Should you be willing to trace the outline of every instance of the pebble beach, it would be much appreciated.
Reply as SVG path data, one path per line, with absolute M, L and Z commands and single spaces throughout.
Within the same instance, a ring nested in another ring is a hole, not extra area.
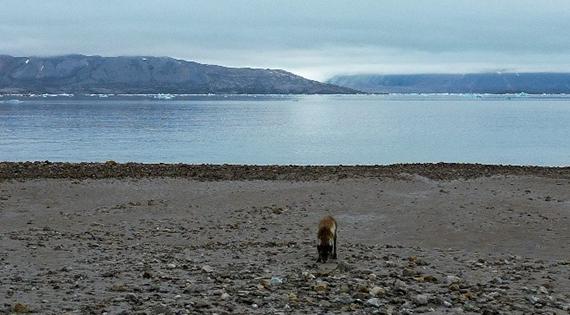
M 468 314 L 569 314 L 570 304 L 570 168 L 554 168 L 455 164 L 408 164 L 385 166 L 263 166 L 109 163 L 2 162 L 0 168 L 0 313 L 75 314 Z M 316 230 L 319 219 L 330 213 L 338 222 L 338 259 L 324 264 L 316 263 Z

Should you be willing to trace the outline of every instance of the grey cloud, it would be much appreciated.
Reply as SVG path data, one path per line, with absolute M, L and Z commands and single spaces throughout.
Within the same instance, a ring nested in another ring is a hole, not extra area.
M 460 72 L 466 69 L 477 71 L 490 69 L 515 68 L 568 70 L 570 42 L 567 32 L 570 27 L 570 4 L 566 1 L 486 1 L 379 1 L 373 0 L 349 1 L 253 0 L 197 1 L 180 0 L 172 1 L 36 0 L 1 0 L 0 9 L 0 53 L 22 55 L 48 55 L 70 53 L 113 55 L 165 55 L 204 62 L 235 66 L 281 67 L 320 79 L 331 74 L 358 71 L 408 72 L 412 69 L 438 69 L 444 72 Z

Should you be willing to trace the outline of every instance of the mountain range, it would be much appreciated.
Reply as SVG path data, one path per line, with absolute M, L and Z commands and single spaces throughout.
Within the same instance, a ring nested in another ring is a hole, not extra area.
M 0 94 L 17 93 L 29 94 L 54 93 L 90 94 L 94 93 L 117 94 L 156 94 L 161 93 L 184 94 L 354 94 L 360 91 L 372 93 L 486 93 L 501 94 L 508 93 L 551 94 L 570 93 L 570 73 L 480 73 L 458 74 L 397 74 L 387 75 L 369 74 L 336 76 L 324 83 L 308 79 L 280 69 L 235 68 L 204 64 L 166 57 L 134 56 L 109 57 L 78 55 L 69 55 L 50 57 L 17 57 L 0 55 Z
M 0 55 L 0 94 L 13 93 L 67 93 L 82 94 L 99 93 L 150 94 L 157 93 L 190 94 L 224 93 L 233 94 L 349 94 L 358 93 L 354 89 L 336 86 L 332 84 L 310 80 L 283 70 L 275 69 L 235 68 L 204 64 L 166 57 L 111 57 L 76 55 L 70 55 L 51 57 L 17 57 Z
M 503 94 L 508 93 L 551 94 L 570 93 L 570 73 L 473 73 L 469 74 L 414 74 L 392 75 L 352 75 L 336 76 L 326 82 L 370 93 L 484 93 Z

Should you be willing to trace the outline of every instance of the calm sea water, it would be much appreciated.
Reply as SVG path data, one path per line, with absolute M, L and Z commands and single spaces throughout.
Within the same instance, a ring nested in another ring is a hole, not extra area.
M 85 161 L 219 163 L 262 164 L 382 164 L 416 162 L 471 162 L 496 164 L 549 165 L 553 166 L 570 165 L 570 97 L 416 96 L 343 96 L 197 97 L 168 100 L 124 98 L 120 99 L 28 98 L 18 102 L 0 98 L 0 160 L 9 161 L 43 160 L 58 161 Z

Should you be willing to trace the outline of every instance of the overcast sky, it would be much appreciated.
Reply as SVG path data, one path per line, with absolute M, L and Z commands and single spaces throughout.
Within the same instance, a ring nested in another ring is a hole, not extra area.
M 220 65 L 280 68 L 315 79 L 322 80 L 336 74 L 357 73 L 427 73 L 438 72 L 453 73 L 495 71 L 570 71 L 570 1 L 483 0 L 407 1 L 353 0 L 349 1 L 291 0 L 205 0 L 197 1 L 91 0 L 0 0 L 0 53 L 21 56 L 78 53 L 108 56 L 125 55 L 160 55 Z

